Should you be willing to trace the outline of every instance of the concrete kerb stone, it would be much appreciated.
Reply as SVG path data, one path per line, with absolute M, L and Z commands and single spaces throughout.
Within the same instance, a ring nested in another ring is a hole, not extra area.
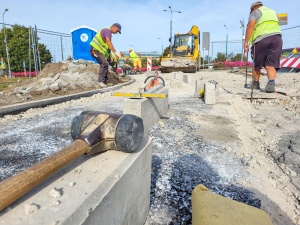
M 214 84 L 215 86 L 215 98 L 218 98 L 219 94 L 219 83 L 213 80 L 197 80 L 195 86 L 195 90 L 194 97 L 200 98 L 204 97 L 205 91 L 205 83 L 209 82 L 210 83 Z
M 204 100 L 205 104 L 215 104 L 216 102 L 216 86 L 215 84 L 210 82 L 206 82 L 204 85 Z
M 200 98 L 203 97 L 204 93 L 204 85 L 207 81 L 208 83 L 208 80 L 198 80 L 196 81 L 195 90 L 194 97 Z
M 126 114 L 132 114 L 138 116 L 143 119 L 144 127 L 144 131 L 146 132 L 150 130 L 161 118 L 161 117 L 167 113 L 168 109 L 168 98 L 130 98 L 125 100 L 124 104 L 123 113 Z M 160 94 L 167 94 L 168 96 L 168 89 L 166 88 L 162 88 L 155 93 Z
M 83 156 L 74 161 L 29 192 L 14 203 L 0 214 L 1 218 L 0 225 L 12 224 L 17 225 L 39 225 L 43 223 L 52 224 L 77 225 L 82 224 L 144 224 L 149 213 L 150 201 L 151 168 L 152 144 L 152 139 L 145 134 L 140 148 L 135 153 L 126 153 L 112 150 L 93 156 Z M 61 195 L 54 196 L 49 194 L 54 190 L 58 190 Z M 28 206 L 36 206 L 34 210 L 28 211 Z

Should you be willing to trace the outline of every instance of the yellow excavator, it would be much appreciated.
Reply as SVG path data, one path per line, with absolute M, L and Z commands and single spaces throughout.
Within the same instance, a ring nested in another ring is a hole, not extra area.
M 185 73 L 194 73 L 199 70 L 201 63 L 201 54 L 199 49 L 200 39 L 200 32 L 197 25 L 193 25 L 190 31 L 186 34 L 174 34 L 174 41 L 172 51 L 168 56 L 164 56 L 161 61 L 161 67 L 160 69 L 162 73 L 167 73 L 177 71 L 181 71 Z

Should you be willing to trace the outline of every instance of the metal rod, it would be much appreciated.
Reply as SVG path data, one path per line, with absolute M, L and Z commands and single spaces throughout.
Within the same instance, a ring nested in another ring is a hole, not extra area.
M 28 31 L 29 33 L 29 67 L 30 79 L 31 77 L 31 26 Z
M 38 65 L 38 69 L 41 73 L 42 67 L 41 69 L 41 64 L 40 55 L 38 42 L 37 29 L 35 25 L 35 34 L 36 48 L 37 53 Z
M 82 140 L 75 140 L 73 143 L 51 156 L 21 172 L 7 179 L 0 183 L 0 211 L 19 198 L 29 191 L 59 169 L 71 162 L 80 156 L 88 152 L 89 148 L 87 143 Z
M 11 74 L 10 61 L 9 51 L 7 43 L 6 33 L 6 29 L 4 21 L 4 15 L 6 11 L 7 13 L 8 9 L 5 9 L 4 13 L 3 11 L 3 22 L 4 38 L 6 50 L 7 59 L 9 74 L 9 78 L 11 78 Z
M 62 61 L 64 61 L 63 49 L 62 36 L 60 36 L 61 48 L 62 57 Z
M 251 92 L 251 96 L 250 101 L 252 104 L 253 99 L 253 95 L 254 83 L 254 76 L 255 62 L 255 45 L 253 45 L 253 61 L 252 76 L 252 83 L 251 87 L 252 85 Z
M 31 39 L 33 51 L 34 65 L 36 76 L 39 74 L 37 74 L 38 72 L 37 58 L 36 51 L 36 47 L 35 36 L 36 38 L 33 27 L 31 30 Z
M 248 69 L 248 53 L 247 51 L 246 60 L 246 74 L 244 88 L 247 88 L 247 83 Z

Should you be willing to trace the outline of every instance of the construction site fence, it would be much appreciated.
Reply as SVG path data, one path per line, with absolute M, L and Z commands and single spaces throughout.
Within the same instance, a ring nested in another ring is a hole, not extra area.
M 243 49 L 243 44 L 242 37 L 241 35 L 241 40 L 228 40 L 226 43 L 226 36 L 224 36 L 224 40 L 210 42 L 210 49 L 208 50 L 201 50 L 202 52 L 202 56 L 205 60 L 209 57 L 210 61 L 214 60 L 217 56 L 218 53 L 221 53 L 225 55 L 227 51 L 227 56 L 233 56 L 239 54 L 243 54 L 244 50 Z M 300 25 L 288 28 L 282 28 L 283 49 L 288 49 L 293 48 L 300 47 Z

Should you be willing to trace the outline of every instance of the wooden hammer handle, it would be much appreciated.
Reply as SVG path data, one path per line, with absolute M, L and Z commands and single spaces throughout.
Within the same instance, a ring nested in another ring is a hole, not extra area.
M 82 140 L 75 140 L 73 143 L 56 153 L 40 162 L 17 174 L 7 179 L 0 183 L 0 211 L 19 198 L 29 191 L 59 169 L 77 158 L 82 155 L 88 152 L 89 148 L 88 144 Z

